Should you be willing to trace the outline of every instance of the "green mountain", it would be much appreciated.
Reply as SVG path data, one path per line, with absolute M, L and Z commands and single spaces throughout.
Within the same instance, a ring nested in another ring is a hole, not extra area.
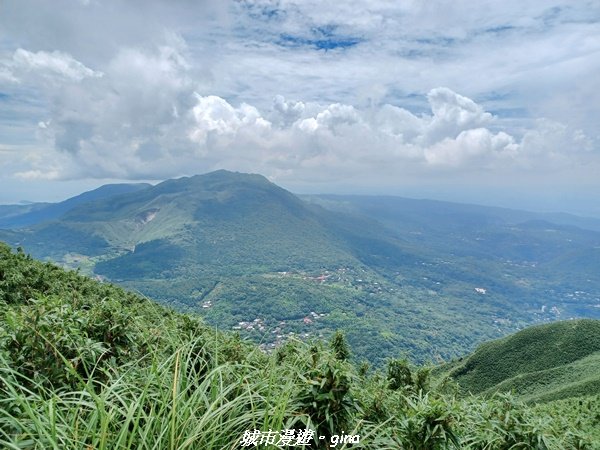
M 599 240 L 600 220 L 563 214 L 532 213 L 524 211 L 433 201 L 380 196 L 329 196 L 303 196 L 308 201 L 334 211 L 368 216 L 400 235 L 412 245 L 421 249 L 421 256 L 430 258 L 422 268 L 423 275 L 445 285 L 448 277 L 478 284 L 490 291 L 499 292 L 509 297 L 522 308 L 530 308 L 531 313 L 542 320 L 581 317 L 600 318 L 600 279 L 597 275 L 600 264 L 600 249 Z
M 473 354 L 454 363 L 448 373 L 467 392 L 488 394 L 499 391 L 512 392 L 526 400 L 540 402 L 566 398 L 600 394 L 600 320 L 574 320 L 542 325 L 528 328 L 508 337 L 481 345 Z
M 416 361 L 449 359 L 475 347 L 479 343 L 517 330 L 528 324 L 571 317 L 600 317 L 600 281 L 596 275 L 600 264 L 600 232 L 575 226 L 577 218 L 559 216 L 561 223 L 548 222 L 548 216 L 454 204 L 381 197 L 323 197 L 302 199 L 256 175 L 219 171 L 208 174 L 172 180 L 76 205 L 54 220 L 38 223 L 28 228 L 0 231 L 0 239 L 35 255 L 120 284 L 182 310 L 199 312 L 208 323 L 237 331 L 271 349 L 293 335 L 308 339 L 331 334 L 335 329 L 344 329 L 357 358 L 365 358 L 380 366 L 388 356 L 405 355 Z M 581 226 L 594 222 L 582 219 Z
M 78 205 L 106 198 L 125 193 L 134 192 L 149 186 L 148 184 L 138 183 L 140 184 L 111 184 L 102 186 L 94 190 L 86 192 L 58 203 L 31 203 L 25 204 L 0 206 L 0 229 L 18 228 L 35 225 L 50 220 L 56 220 L 64 214 Z
M 309 202 L 321 205 L 329 209 L 366 215 L 389 225 L 414 230 L 415 227 L 443 230 L 466 228 L 488 224 L 517 224 L 532 221 L 537 221 L 580 228 L 595 231 L 600 231 L 600 218 L 584 217 L 561 213 L 541 213 L 503 208 L 434 200 L 404 198 L 396 196 L 340 195 L 304 195 L 300 197 Z
M 384 370 L 370 370 L 364 365 L 358 367 L 347 360 L 348 350 L 343 334 L 336 334 L 329 344 L 315 339 L 309 343 L 293 340 L 269 355 L 233 334 L 217 332 L 193 315 L 181 314 L 125 290 L 33 259 L 0 243 L 0 448 L 121 449 L 216 449 L 256 446 L 271 449 L 309 445 L 315 449 L 358 448 L 423 450 L 428 449 L 542 449 L 551 450 L 600 448 L 598 408 L 600 396 L 589 396 L 529 406 L 509 395 L 460 397 L 449 382 L 439 384 L 429 376 L 429 369 L 392 359 Z M 563 352 L 581 354 L 578 344 L 590 336 L 589 322 L 580 322 L 560 340 Z

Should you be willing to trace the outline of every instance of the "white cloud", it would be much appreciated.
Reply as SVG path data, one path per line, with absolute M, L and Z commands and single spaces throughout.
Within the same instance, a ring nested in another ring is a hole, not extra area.
M 0 82 L 17 83 L 20 81 L 18 79 L 8 67 L 4 67 L 0 66 Z
M 104 78 L 86 80 L 82 83 L 64 85 L 53 100 L 52 118 L 47 128 L 52 134 L 56 149 L 69 155 L 73 163 L 66 168 L 65 177 L 102 177 L 113 175 L 125 178 L 136 177 L 139 172 L 148 173 L 160 167 L 169 151 L 180 152 L 192 148 L 186 134 L 185 114 L 194 104 L 193 94 L 195 86 L 188 73 L 189 66 L 183 55 L 184 49 L 162 45 L 153 50 L 146 50 L 130 48 L 122 49 L 107 66 Z M 170 160 L 164 170 L 169 170 Z
M 321 129 L 326 129 L 334 134 L 344 133 L 344 128 L 357 125 L 361 122 L 361 117 L 354 107 L 337 103 L 328 106 L 313 117 L 306 118 L 298 121 L 296 125 L 301 130 L 308 133 L 314 133 Z
M 598 104 L 597 74 L 600 69 L 600 7 L 588 2 L 577 4 L 564 0 L 490 3 L 406 2 L 359 0 L 351 4 L 310 0 L 183 1 L 135 0 L 110 7 L 100 2 L 88 2 L 23 0 L 7 4 L 0 18 L 0 100 L 10 120 L 0 126 L 0 138 L 13 145 L 29 145 L 28 155 L 39 156 L 2 166 L 4 179 L 20 172 L 21 177 L 99 178 L 160 178 L 202 172 L 219 167 L 265 173 L 281 180 L 365 180 L 375 186 L 411 177 L 426 184 L 443 175 L 461 182 L 480 170 L 507 176 L 518 173 L 544 175 L 551 167 L 556 178 L 563 168 L 574 168 L 565 178 L 579 184 L 578 169 L 598 166 Z
M 592 161 L 594 157 L 593 148 L 593 141 L 580 130 L 571 128 L 562 123 L 547 119 L 537 119 L 535 127 L 526 131 L 523 137 L 520 148 L 523 156 L 518 162 L 522 165 L 529 168 L 536 168 L 542 163 L 547 167 L 556 170 L 573 163 L 586 164 Z
M 476 128 L 463 131 L 455 138 L 447 137 L 425 149 L 425 157 L 427 162 L 433 165 L 438 165 L 456 167 L 473 164 L 472 168 L 492 168 L 499 158 L 518 158 L 519 145 L 515 143 L 514 138 L 506 133 L 500 132 L 495 134 L 484 128 Z
M 38 76 L 47 78 L 58 77 L 66 80 L 79 81 L 89 77 L 102 77 L 102 73 L 91 69 L 75 59 L 70 55 L 59 51 L 47 52 L 44 51 L 32 52 L 19 48 L 14 53 L 11 61 L 6 64 L 11 72 L 14 79 L 19 79 L 25 76 Z
M 190 139 L 194 142 L 203 145 L 207 144 L 208 139 L 212 135 L 220 136 L 224 135 L 230 137 L 234 135 L 243 128 L 254 128 L 256 132 L 260 133 L 271 129 L 271 123 L 262 117 L 256 108 L 245 103 L 242 103 L 239 108 L 234 108 L 222 98 L 215 96 L 208 96 L 204 97 L 196 94 L 197 103 L 192 109 L 192 113 L 194 120 L 194 126 L 190 133 Z
M 568 143 L 578 142 L 589 146 L 589 141 L 580 130 L 572 131 L 566 126 L 548 121 L 540 121 L 535 129 L 527 130 L 521 140 L 506 131 L 492 130 L 484 126 L 495 123 L 494 116 L 473 101 L 446 88 L 433 88 L 427 96 L 432 113 L 418 116 L 403 108 L 387 104 L 376 108 L 358 109 L 350 105 L 334 103 L 325 106 L 292 101 L 276 96 L 269 110 L 262 112 L 256 107 L 243 102 L 237 106 L 222 97 L 197 93 L 189 77 L 187 61 L 177 49 L 162 47 L 153 53 L 131 49 L 123 50 L 108 67 L 105 77 L 64 88 L 55 115 L 49 120 L 39 122 L 40 130 L 52 137 L 63 161 L 61 169 L 54 167 L 47 173 L 50 178 L 64 177 L 160 178 L 200 172 L 220 167 L 265 173 L 282 179 L 299 177 L 349 179 L 362 173 L 425 174 L 434 168 L 457 172 L 506 170 L 515 167 L 539 170 L 559 157 L 564 165 L 579 160 L 579 153 L 573 152 Z M 31 169 L 20 172 L 19 177 L 41 178 L 47 159 L 33 160 Z
M 283 126 L 292 124 L 301 117 L 305 109 L 305 106 L 303 102 L 299 101 L 294 102 L 288 101 L 281 95 L 276 95 L 273 100 L 272 108 L 274 113 L 274 120 Z
M 53 169 L 49 169 L 41 170 L 37 169 L 35 170 L 31 170 L 20 172 L 16 172 L 14 176 L 18 179 L 27 180 L 58 180 L 62 177 L 60 171 Z
M 427 142 L 437 142 L 442 138 L 448 136 L 454 137 L 463 131 L 486 125 L 492 120 L 492 115 L 484 111 L 482 107 L 470 99 L 458 94 L 447 88 L 435 88 L 430 91 L 427 96 L 433 115 L 433 119 L 428 124 L 425 138 Z
M 411 142 L 424 134 L 427 126 L 427 120 L 416 116 L 409 111 L 389 104 L 385 104 L 379 108 L 373 117 L 374 125 L 384 133 L 399 137 L 404 142 Z

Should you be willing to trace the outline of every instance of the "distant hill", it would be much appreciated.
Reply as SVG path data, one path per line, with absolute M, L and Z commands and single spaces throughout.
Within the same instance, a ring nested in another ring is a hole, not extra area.
M 0 231 L 0 239 L 35 255 L 120 284 L 182 310 L 199 312 L 209 323 L 225 329 L 235 329 L 269 349 L 293 334 L 306 339 L 328 335 L 336 329 L 345 329 L 357 356 L 382 366 L 388 357 L 404 355 L 416 361 L 449 359 L 465 353 L 483 341 L 508 334 L 528 324 L 572 317 L 600 317 L 600 232 L 566 223 L 552 223 L 547 216 L 467 205 L 383 197 L 315 197 L 305 200 L 268 181 L 261 175 L 222 171 L 170 180 L 151 186 L 138 186 L 131 191 L 73 203 L 61 216 L 26 227 Z
M 593 231 L 600 231 L 600 219 L 591 217 L 584 217 L 563 213 L 541 213 L 497 207 L 434 200 L 405 198 L 396 196 L 374 195 L 304 195 L 300 197 L 309 202 L 318 204 L 330 209 L 367 215 L 394 227 L 401 226 L 427 225 L 432 228 L 444 229 L 486 224 L 516 224 L 531 221 L 537 221 L 549 223 L 556 225 L 565 225 Z
M 600 394 L 600 320 L 572 320 L 531 327 L 505 338 L 483 344 L 472 354 L 454 365 L 448 374 L 458 382 L 464 391 L 475 393 L 512 392 L 529 401 L 548 401 L 566 398 Z
M 86 192 L 58 203 L 34 203 L 22 205 L 10 205 L 0 206 L 0 228 L 6 229 L 28 227 L 44 222 L 57 219 L 70 210 L 81 204 L 115 196 L 121 194 L 133 192 L 146 188 L 149 184 L 140 183 L 138 184 L 111 184 L 102 186 L 94 190 Z

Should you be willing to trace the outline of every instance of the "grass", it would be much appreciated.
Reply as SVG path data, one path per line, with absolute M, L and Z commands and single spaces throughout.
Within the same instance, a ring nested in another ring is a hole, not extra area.
M 161 360 L 151 356 L 110 374 L 104 383 L 82 382 L 77 389 L 52 389 L 36 383 L 10 368 L 5 360 L 0 360 L 3 397 L 0 401 L 0 446 L 9 449 L 148 449 L 236 449 L 246 430 L 318 429 L 308 413 L 300 395 L 307 388 L 298 373 L 308 353 L 305 348 L 291 354 L 286 362 L 277 364 L 273 357 L 263 365 L 227 362 L 210 367 L 199 355 L 198 342 L 183 344 L 171 357 Z M 510 448 L 502 445 L 515 445 L 519 448 L 539 448 L 552 449 L 573 448 L 560 435 L 548 412 L 536 412 L 506 396 L 483 401 L 478 396 L 460 400 L 451 396 L 441 396 L 434 391 L 413 393 L 388 391 L 376 378 L 362 380 L 371 389 L 380 389 L 388 399 L 379 406 L 388 411 L 377 422 L 356 410 L 346 433 L 361 435 L 361 444 L 352 448 L 403 448 L 417 450 L 463 448 Z M 533 447 L 536 440 L 544 443 L 543 447 Z M 353 389 L 365 389 L 356 384 Z M 568 431 L 570 424 L 562 424 Z M 347 448 L 346 444 L 335 448 Z
M 70 391 L 55 391 L 22 376 L 10 368 L 6 360 L 2 361 L 2 383 L 7 397 L 3 399 L 0 409 L 0 431 L 3 435 L 0 444 L 6 448 L 80 449 L 176 449 L 199 448 L 213 449 L 234 448 L 245 430 L 292 427 L 294 424 L 285 418 L 283 413 L 295 409 L 290 396 L 285 394 L 286 385 L 275 381 L 273 374 L 266 378 L 256 373 L 275 368 L 269 366 L 262 369 L 245 364 L 226 363 L 210 367 L 199 356 L 198 341 L 184 345 L 172 355 L 164 360 L 138 361 L 129 367 L 110 374 L 104 383 L 86 383 L 83 379 L 79 389 Z
M 486 393 L 491 393 L 495 391 L 512 392 L 527 402 L 543 402 L 571 397 L 578 397 L 600 392 L 600 351 L 572 363 L 562 365 L 549 369 L 520 374 L 510 378 L 484 391 Z
M 590 381 L 590 378 L 599 379 L 598 370 L 600 362 L 600 320 L 575 320 L 531 327 L 505 338 L 483 344 L 471 355 L 460 362 L 453 365 L 449 373 L 461 386 L 465 391 L 476 393 L 515 389 L 519 393 L 532 398 L 546 391 L 554 390 L 569 383 Z

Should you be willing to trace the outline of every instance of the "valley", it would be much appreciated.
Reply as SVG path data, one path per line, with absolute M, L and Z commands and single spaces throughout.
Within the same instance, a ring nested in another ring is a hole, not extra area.
M 0 239 L 39 258 L 48 259 L 102 280 L 115 282 L 179 310 L 200 314 L 208 323 L 224 330 L 234 330 L 271 350 L 293 335 L 307 340 L 328 336 L 336 329 L 345 330 L 356 357 L 381 366 L 388 357 L 405 356 L 416 362 L 449 360 L 475 348 L 481 342 L 514 332 L 529 324 L 580 317 L 600 318 L 600 281 L 597 276 L 600 260 L 598 221 L 566 215 L 546 215 L 478 206 L 405 199 L 394 197 L 328 196 L 296 196 L 257 175 L 220 171 L 198 176 L 169 180 L 155 186 L 143 185 L 105 189 L 80 196 L 80 201 L 70 201 L 57 217 L 43 211 L 57 206 L 30 206 L 21 216 L 12 214 L 9 229 L 0 230 Z M 38 210 L 38 220 L 32 223 L 31 208 Z M 28 219 L 28 227 L 12 227 Z
M 341 332 L 328 340 L 291 338 L 270 353 L 232 333 L 217 331 L 194 314 L 181 314 L 122 288 L 44 263 L 0 243 L 0 445 L 19 448 L 100 448 L 236 448 L 252 430 L 308 430 L 315 435 L 313 448 L 327 449 L 341 428 L 359 436 L 361 447 L 422 449 L 424 442 L 434 441 L 437 449 L 521 448 L 554 450 L 599 448 L 600 364 L 600 321 L 587 319 L 557 322 L 528 328 L 501 339 L 484 343 L 472 353 L 437 366 L 419 366 L 395 357 L 380 367 L 358 362 Z M 238 329 L 265 331 L 267 324 L 260 319 L 239 322 Z M 309 326 L 327 319 L 327 314 L 312 312 L 302 320 Z M 284 333 L 287 323 L 281 322 L 278 332 Z M 320 283 L 322 276 L 307 280 L 302 280 Z

